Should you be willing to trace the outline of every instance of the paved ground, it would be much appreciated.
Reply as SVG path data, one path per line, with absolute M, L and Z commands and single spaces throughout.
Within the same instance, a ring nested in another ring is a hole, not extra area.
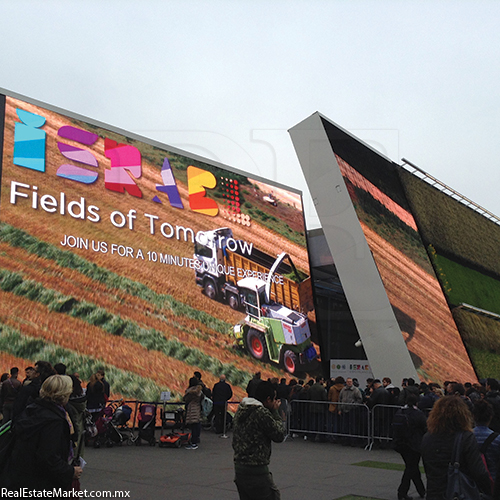
M 223 440 L 210 431 L 202 431 L 200 449 L 193 450 L 152 447 L 148 445 L 93 449 L 87 447 L 85 458 L 88 462 L 82 478 L 82 489 L 99 491 L 108 490 L 121 490 L 130 492 L 129 498 L 136 500 L 213 500 L 239 499 L 233 480 L 233 471 L 231 437 Z M 273 445 L 273 453 L 270 467 L 283 500 L 333 500 L 348 495 L 354 495 L 390 500 L 394 500 L 402 472 L 352 465 L 359 462 L 370 460 L 403 464 L 400 456 L 392 450 L 378 450 L 366 451 L 361 448 L 354 448 L 328 443 L 317 443 L 297 438 Z M 418 498 L 413 486 L 409 494 Z

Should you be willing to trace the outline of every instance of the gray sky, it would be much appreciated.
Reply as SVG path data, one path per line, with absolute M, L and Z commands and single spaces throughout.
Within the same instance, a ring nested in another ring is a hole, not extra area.
M 0 87 L 169 144 L 302 190 L 307 191 L 287 130 L 317 110 L 396 161 L 404 157 L 500 217 L 499 133 L 500 129 L 500 1 L 413 1 L 267 0 L 153 1 L 149 0 L 49 1 L 2 0 L 0 23 Z M 309 228 L 319 225 L 308 196 L 304 197 Z

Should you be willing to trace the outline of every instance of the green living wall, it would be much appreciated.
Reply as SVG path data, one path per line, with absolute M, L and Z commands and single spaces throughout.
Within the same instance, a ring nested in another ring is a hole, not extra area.
M 410 207 L 418 226 L 419 232 L 428 249 L 435 271 L 449 304 L 455 321 L 473 364 L 479 378 L 490 377 L 498 377 L 500 372 L 500 322 L 487 316 L 477 314 L 458 307 L 464 303 L 500 315 L 500 226 L 405 170 L 401 170 L 400 175 Z

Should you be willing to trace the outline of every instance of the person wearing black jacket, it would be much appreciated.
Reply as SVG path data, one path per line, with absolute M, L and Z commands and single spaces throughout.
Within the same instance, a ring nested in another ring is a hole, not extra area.
M 40 390 L 44 381 L 50 376 L 56 373 L 50 362 L 44 361 L 37 361 L 35 365 L 35 375 L 30 384 L 24 385 L 22 386 L 13 406 L 13 422 L 17 418 L 26 407 L 28 405 L 35 401 L 39 396 Z
M 106 405 L 106 400 L 105 387 L 102 381 L 102 374 L 97 373 L 91 375 L 90 379 L 87 385 L 86 395 L 87 397 L 87 409 L 92 415 L 94 422 L 96 422 L 102 414 L 102 412 Z
M 472 417 L 465 403 L 457 396 L 448 396 L 440 399 L 435 403 L 427 421 L 428 432 L 423 437 L 421 450 L 427 481 L 427 500 L 441 500 L 446 496 L 448 467 L 451 460 L 455 440 L 458 434 L 462 433 L 461 453 L 459 458 L 460 470 L 474 480 L 480 490 L 486 494 L 491 495 L 491 485 L 490 478 L 480 455 L 476 439 L 472 431 Z
M 227 410 L 227 402 L 232 398 L 233 394 L 232 388 L 226 381 L 226 376 L 221 374 L 219 380 L 214 386 L 212 392 L 213 400 L 214 420 L 215 432 L 218 434 L 222 434 L 227 429 L 224 429 L 224 415 Z
M 16 420 L 13 427 L 14 444 L 11 456 L 7 466 L 5 480 L 6 486 L 12 490 L 27 488 L 38 490 L 50 490 L 54 488 L 61 488 L 65 491 L 69 491 L 73 479 L 79 479 L 83 469 L 78 466 L 73 466 L 68 463 L 71 449 L 70 438 L 71 427 L 69 418 L 64 408 L 73 389 L 73 384 L 70 377 L 62 375 L 53 375 L 44 382 L 40 391 L 40 398 L 26 407 Z
M 21 382 L 18 379 L 19 370 L 16 366 L 10 369 L 10 377 L 2 383 L 1 390 L 0 392 L 1 396 L 2 409 L 3 417 L 2 424 L 4 424 L 11 420 L 13 416 L 13 406 L 16 399 L 22 386 Z
M 401 407 L 407 404 L 407 399 L 409 394 L 414 394 L 419 398 L 419 386 L 416 385 L 413 378 L 409 378 L 407 379 L 403 379 L 402 384 L 402 389 L 399 394 L 398 403 Z
M 429 385 L 422 383 L 421 388 L 423 390 L 417 405 L 419 409 L 423 411 L 424 413 L 428 414 L 432 408 L 434 404 L 440 397 L 434 392 L 433 387 L 440 387 L 434 383 L 430 383 Z
M 255 373 L 253 377 L 248 383 L 246 389 L 248 396 L 254 398 L 255 396 L 255 392 L 257 387 L 262 381 L 261 377 L 261 373 L 260 371 Z
M 494 411 L 494 415 L 489 427 L 496 432 L 500 432 L 500 384 L 496 379 L 492 378 L 488 378 L 486 381 L 486 388 L 487 392 L 485 398 L 492 406 Z
M 405 469 L 398 490 L 398 500 L 409 500 L 408 493 L 412 480 L 421 498 L 425 497 L 425 487 L 422 480 L 419 465 L 421 453 L 421 445 L 422 439 L 427 429 L 426 424 L 426 418 L 423 412 L 416 407 L 418 400 L 417 396 L 413 394 L 409 394 L 407 398 L 407 405 L 396 412 L 393 423 L 393 440 L 394 448 L 402 457 L 405 463 Z
M 390 406 L 393 400 L 392 396 L 379 379 L 373 381 L 372 392 L 366 402 L 367 406 L 371 409 L 373 413 L 374 433 L 377 438 L 376 444 L 383 448 L 388 447 L 389 427 L 393 410 Z

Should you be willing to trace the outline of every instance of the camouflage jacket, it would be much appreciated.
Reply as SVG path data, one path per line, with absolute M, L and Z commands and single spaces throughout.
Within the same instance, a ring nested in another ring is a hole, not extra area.
M 233 438 L 234 460 L 236 466 L 240 465 L 247 466 L 266 466 L 270 463 L 271 449 L 271 442 L 283 442 L 286 433 L 284 424 L 277 410 L 273 412 L 264 407 L 262 403 L 256 399 L 247 397 L 243 399 L 238 409 L 234 418 Z

